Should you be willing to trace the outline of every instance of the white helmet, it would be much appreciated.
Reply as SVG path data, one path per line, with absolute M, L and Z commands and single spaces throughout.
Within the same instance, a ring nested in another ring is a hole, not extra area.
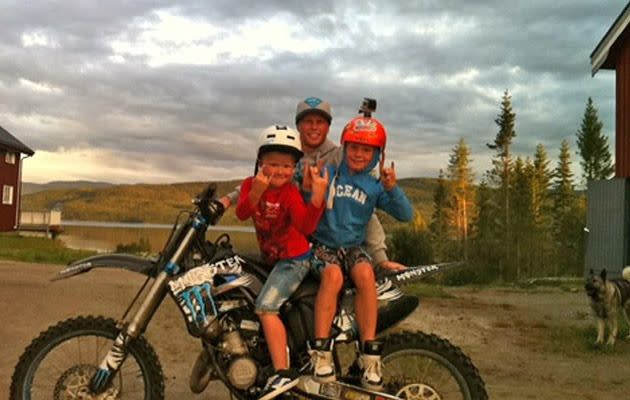
M 262 131 L 259 137 L 258 145 L 257 165 L 262 155 L 268 152 L 274 151 L 291 154 L 295 157 L 296 163 L 303 155 L 299 133 L 286 126 L 278 125 L 272 125 Z

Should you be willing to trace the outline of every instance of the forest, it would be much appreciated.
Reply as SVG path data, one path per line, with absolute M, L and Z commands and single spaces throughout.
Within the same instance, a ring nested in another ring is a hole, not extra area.
M 505 90 L 495 122 L 497 132 L 487 145 L 493 152 L 491 168 L 480 174 L 472 170 L 471 162 L 474 157 L 464 137 L 454 144 L 447 161 L 438 178 L 407 178 L 398 180 L 416 210 L 414 223 L 401 225 L 385 214 L 380 216 L 387 234 L 390 258 L 408 265 L 417 265 L 437 262 L 464 261 L 466 266 L 447 276 L 449 283 L 515 282 L 542 276 L 580 276 L 584 269 L 586 198 L 584 188 L 589 180 L 608 179 L 613 175 L 614 166 L 606 137 L 593 100 L 588 98 L 581 123 L 576 123 L 576 149 L 572 150 L 568 140 L 559 143 L 557 160 L 552 160 L 543 144 L 539 142 L 532 155 L 515 155 L 511 148 L 518 137 L 515 127 L 517 114 L 513 109 L 510 92 Z M 64 220 L 153 223 L 172 223 L 181 210 L 190 209 L 191 200 L 208 182 L 191 182 L 159 185 L 143 184 L 49 190 L 23 195 L 23 210 L 40 210 L 61 207 Z M 248 225 L 252 223 L 238 221 L 231 208 L 219 223 L 223 225 Z M 240 180 L 217 182 L 219 196 L 228 193 L 239 184 Z M 583 176 L 574 176 L 572 155 L 576 155 Z
M 470 165 L 472 154 L 464 138 L 453 146 L 446 168 L 442 170 L 433 194 L 432 215 L 426 221 L 419 213 L 412 226 L 396 228 L 389 239 L 393 258 L 411 266 L 431 262 L 465 261 L 466 267 L 448 277 L 451 283 L 517 282 L 536 277 L 582 276 L 584 269 L 586 210 L 586 193 L 576 189 L 577 185 L 585 187 L 590 180 L 608 179 L 613 175 L 614 167 L 608 145 L 607 137 L 602 134 L 602 125 L 591 97 L 587 101 L 583 117 L 576 134 L 577 154 L 583 175 L 577 178 L 572 171 L 572 150 L 567 139 L 560 142 L 558 157 L 555 162 L 551 160 L 545 147 L 539 143 L 533 154 L 525 157 L 513 154 L 512 146 L 518 135 L 515 129 L 516 113 L 512 108 L 511 96 L 507 90 L 503 94 L 499 112 L 495 121 L 497 129 L 496 137 L 486 146 L 494 151 L 491 167 L 478 178 Z

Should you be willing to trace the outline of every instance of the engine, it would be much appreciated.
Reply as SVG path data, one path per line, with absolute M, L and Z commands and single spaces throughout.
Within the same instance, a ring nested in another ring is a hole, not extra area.
M 255 315 L 246 308 L 240 308 L 212 321 L 206 328 L 203 338 L 219 351 L 220 357 L 219 361 L 226 376 L 232 386 L 237 389 L 244 390 L 251 388 L 256 382 L 259 370 L 259 365 L 265 365 L 264 353 L 257 351 L 261 333 L 260 324 Z

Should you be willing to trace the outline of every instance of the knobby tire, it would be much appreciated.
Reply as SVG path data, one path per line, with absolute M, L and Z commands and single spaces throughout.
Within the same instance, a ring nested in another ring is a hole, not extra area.
M 12 378 L 10 392 L 10 400 L 37 400 L 31 392 L 31 386 L 38 373 L 49 373 L 50 371 L 39 371 L 47 356 L 57 348 L 76 339 L 79 346 L 83 338 L 93 338 L 98 344 L 98 340 L 107 340 L 113 342 L 119 332 L 113 319 L 93 316 L 82 316 L 62 321 L 42 332 L 26 349 L 18 361 Z M 154 350 L 143 336 L 131 341 L 128 347 L 129 352 L 123 368 L 132 357 L 139 367 L 144 385 L 144 400 L 164 400 L 164 378 L 159 360 Z M 71 371 L 73 368 L 96 369 L 96 362 L 88 363 L 77 363 L 65 372 Z M 65 374 L 61 374 L 57 379 L 53 392 L 57 394 L 42 395 L 42 398 L 49 398 L 62 397 L 57 391 L 57 387 Z M 125 397 L 124 392 L 120 396 Z

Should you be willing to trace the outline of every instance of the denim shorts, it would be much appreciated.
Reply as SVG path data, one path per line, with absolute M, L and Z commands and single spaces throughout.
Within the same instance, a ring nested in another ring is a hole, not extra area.
M 256 300 L 256 312 L 278 313 L 283 303 L 287 301 L 310 271 L 311 261 L 310 253 L 302 257 L 278 261 L 273 268 Z

